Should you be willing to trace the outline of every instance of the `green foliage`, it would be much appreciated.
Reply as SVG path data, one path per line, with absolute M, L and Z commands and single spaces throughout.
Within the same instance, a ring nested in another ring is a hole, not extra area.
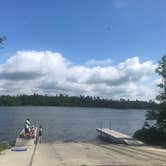
M 6 37 L 4 36 L 0 36 L 0 44 L 2 44 L 6 39 Z
M 12 148 L 11 147 L 11 145 L 9 143 L 5 142 L 0 142 L 0 152 L 6 149 Z
M 166 135 L 155 127 L 153 127 L 147 128 L 146 127 L 142 128 L 142 129 L 135 132 L 134 134 L 134 138 L 136 138 L 150 144 L 157 145 L 162 145 L 166 144 Z
M 38 106 L 72 106 L 91 107 L 104 107 L 108 108 L 127 109 L 151 109 L 155 107 L 157 108 L 159 106 L 155 103 L 153 102 L 137 101 L 139 100 L 131 101 L 122 99 L 118 100 L 106 99 L 102 99 L 98 97 L 86 96 L 70 96 L 59 94 L 61 95 L 51 96 L 46 96 L 35 94 L 33 95 L 28 95 L 12 96 L 6 95 L 8 96 L 0 96 L 0 106 L 19 106 L 23 105 L 23 106 L 27 105 Z
M 149 120 L 155 120 L 158 113 L 158 111 L 156 110 L 149 110 L 148 112 L 147 110 L 146 119 Z
M 144 125 L 144 126 L 141 130 L 135 131 L 137 132 L 133 135 L 137 138 L 145 141 L 149 143 L 162 144 L 166 145 L 166 55 L 164 55 L 159 63 L 158 67 L 157 67 L 156 71 L 162 78 L 162 82 L 158 85 L 161 90 L 161 93 L 155 98 L 160 101 L 159 108 L 148 111 L 146 117 L 147 120 L 156 120 L 156 122 L 155 126 L 151 126 L 147 127 Z
M 158 100 L 162 103 L 166 103 L 166 55 L 163 56 L 161 61 L 159 61 L 159 64 L 156 70 L 157 73 L 162 77 L 162 81 L 158 86 L 160 87 L 161 91 L 161 93 L 156 97 L 157 99 Z
M 153 110 L 148 112 L 147 117 L 147 119 L 155 119 L 157 122 L 156 127 L 160 130 L 164 132 L 165 129 L 166 131 L 166 111 L 165 107 L 166 103 L 166 55 L 164 55 L 159 63 L 158 68 L 157 66 L 156 72 L 162 77 L 162 81 L 158 86 L 160 87 L 161 91 L 161 92 L 157 97 L 157 98 L 160 102 L 160 109 L 159 109 L 155 111 Z

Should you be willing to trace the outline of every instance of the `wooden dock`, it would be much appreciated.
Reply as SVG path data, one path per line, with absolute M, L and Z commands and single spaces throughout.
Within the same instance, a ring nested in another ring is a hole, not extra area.
M 143 145 L 144 143 L 138 140 L 134 139 L 131 137 L 127 135 L 113 130 L 108 128 L 98 128 L 95 130 L 101 134 L 101 136 L 103 136 L 110 139 L 112 141 L 116 143 L 131 145 Z

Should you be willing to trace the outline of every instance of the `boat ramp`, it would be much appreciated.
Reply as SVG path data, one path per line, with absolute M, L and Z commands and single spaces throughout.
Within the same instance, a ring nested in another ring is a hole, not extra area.
M 57 142 L 38 144 L 34 144 L 34 140 L 28 140 L 24 142 L 21 142 L 21 146 L 27 147 L 27 151 L 11 151 L 11 149 L 6 150 L 0 153 L 0 165 L 5 166 L 134 166 L 158 166 L 162 165 L 162 166 L 166 165 L 166 149 L 165 149 L 143 145 L 139 146 L 135 146 L 134 144 L 130 144 L 125 142 L 131 138 L 124 135 L 112 130 L 112 131 L 104 129 L 97 129 L 97 131 L 103 134 L 111 136 L 111 138 L 117 138 L 114 140 L 119 140 L 126 143 L 125 144 L 115 144 L 104 142 L 98 140 L 90 142 Z

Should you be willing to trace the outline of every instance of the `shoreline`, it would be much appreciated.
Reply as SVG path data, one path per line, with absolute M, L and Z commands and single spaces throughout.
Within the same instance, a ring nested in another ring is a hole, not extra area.
M 7 142 L 8 141 L 3 141 L 1 142 L 0 140 L 0 153 L 5 150 L 8 149 L 10 149 L 13 145 Z
M 120 108 L 106 107 L 99 107 L 95 106 L 97 107 L 93 106 L 95 107 L 91 106 L 62 106 L 64 105 L 60 106 L 58 106 L 54 105 L 56 106 L 52 105 L 54 106 L 46 105 L 18 105 L 16 106 L 12 105 L 14 106 L 8 105 L 10 106 L 0 106 L 0 108 L 15 107 L 61 107 L 68 108 L 66 107 L 73 108 L 71 107 L 76 108 L 90 108 L 94 109 L 92 108 L 98 109 L 103 108 L 104 109 L 108 109 L 123 110 L 148 110 L 146 111 L 153 109 L 159 109 L 157 108 L 148 108 L 150 109 L 144 108 Z

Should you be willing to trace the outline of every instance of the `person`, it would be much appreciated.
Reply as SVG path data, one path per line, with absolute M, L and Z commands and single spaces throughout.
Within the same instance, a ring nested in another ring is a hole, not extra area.
M 35 137 L 35 129 L 34 125 L 33 125 L 30 131 L 30 137 L 33 138 Z
M 30 131 L 30 124 L 31 126 L 30 119 L 28 117 L 25 122 L 25 135 L 28 135 Z
M 41 145 L 42 141 L 43 129 L 41 125 L 40 125 L 38 134 L 39 138 L 39 142 Z

